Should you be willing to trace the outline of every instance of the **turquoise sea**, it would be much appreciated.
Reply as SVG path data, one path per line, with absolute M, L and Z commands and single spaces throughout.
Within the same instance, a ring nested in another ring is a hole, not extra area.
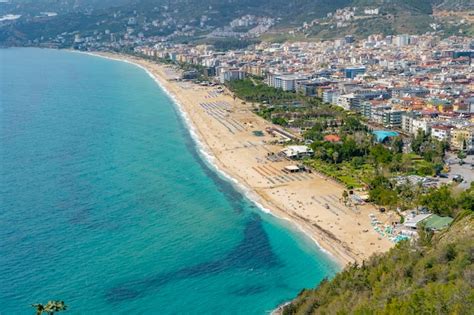
M 70 313 L 148 313 L 171 314 L 185 313 L 236 314 L 262 314 L 293 297 L 304 287 L 312 287 L 324 278 L 332 276 L 339 268 L 314 243 L 289 224 L 263 212 L 213 169 L 201 156 L 199 148 L 190 136 L 175 105 L 143 70 L 133 65 L 72 52 L 26 48 L 0 49 L 0 314 L 33 314 L 31 303 L 60 299 L 70 306 Z

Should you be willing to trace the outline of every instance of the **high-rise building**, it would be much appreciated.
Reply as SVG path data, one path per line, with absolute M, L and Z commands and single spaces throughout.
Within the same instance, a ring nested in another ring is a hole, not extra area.
M 395 45 L 399 47 L 402 47 L 410 44 L 410 36 L 406 34 L 402 34 L 402 35 L 395 36 L 394 41 Z
M 363 67 L 353 67 L 345 68 L 344 71 L 345 77 L 350 79 L 354 79 L 357 75 L 362 74 L 363 74 L 366 72 L 366 68 L 362 66 Z

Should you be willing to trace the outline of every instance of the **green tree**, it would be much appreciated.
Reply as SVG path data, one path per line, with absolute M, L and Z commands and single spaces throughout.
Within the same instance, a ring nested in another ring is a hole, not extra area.
M 466 210 L 470 211 L 474 211 L 474 182 L 471 182 L 470 187 L 466 190 L 461 193 L 458 200 L 458 204 L 460 208 Z
M 283 126 L 287 126 L 288 125 L 288 121 L 284 118 L 280 117 L 276 117 L 272 119 L 272 123 Z
M 362 130 L 365 128 L 364 126 L 359 119 L 359 118 L 351 116 L 350 116 L 348 117 L 347 117 L 341 129 L 341 131 L 346 132 L 352 134 L 357 131 Z
M 371 180 L 370 185 L 369 197 L 371 201 L 375 202 L 376 204 L 381 205 L 387 206 L 390 208 L 394 208 L 398 203 L 398 196 L 397 192 L 393 189 L 392 185 L 388 179 L 382 175 L 377 176 Z
M 426 136 L 425 132 L 420 129 L 417 132 L 416 136 L 413 137 L 411 143 L 411 147 L 414 153 L 420 154 L 421 148 L 423 144 L 427 139 L 427 134 Z
M 460 161 L 460 164 L 464 164 L 464 160 L 466 157 L 467 156 L 465 152 L 461 150 L 461 151 L 458 152 L 457 156 Z
M 341 149 L 341 153 L 343 161 L 344 160 L 350 160 L 355 156 L 360 156 L 361 154 L 360 150 L 359 149 L 355 140 L 351 138 L 346 138 L 343 142 Z
M 444 185 L 439 188 L 435 188 L 430 191 L 426 194 L 420 196 L 419 201 L 420 205 L 424 206 L 434 213 L 444 216 L 454 216 L 457 204 L 455 199 L 453 196 L 449 187 Z
M 386 165 L 391 162 L 393 157 L 393 153 L 389 150 L 385 148 L 382 144 L 377 144 L 370 149 L 370 156 L 374 162 L 374 163 L 384 165 Z
M 326 148 L 322 146 L 317 145 L 313 145 L 312 147 L 314 151 L 314 156 L 319 159 L 323 160 L 325 159 L 327 155 Z
M 306 132 L 304 136 L 305 136 L 306 139 L 319 140 L 317 141 L 323 140 L 323 135 L 322 133 L 324 129 L 323 125 L 321 123 L 317 122 L 311 129 Z
M 47 301 L 49 302 L 45 305 L 41 304 L 35 304 L 31 305 L 36 309 L 36 314 L 39 315 L 46 313 L 49 315 L 53 315 L 56 312 L 64 311 L 67 309 L 67 305 L 62 301 Z
M 395 137 L 391 140 L 391 145 L 393 152 L 398 153 L 402 153 L 403 151 L 403 145 L 404 147 L 403 139 L 399 136 Z
M 353 157 L 351 163 L 352 167 L 356 169 L 360 169 L 364 164 L 364 159 L 363 157 L 355 156 L 357 157 Z

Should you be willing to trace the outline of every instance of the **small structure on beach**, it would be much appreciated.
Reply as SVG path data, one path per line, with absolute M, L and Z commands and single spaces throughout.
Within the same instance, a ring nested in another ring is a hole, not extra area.
M 266 131 L 273 136 L 279 136 L 288 140 L 291 141 L 291 140 L 296 141 L 300 140 L 299 138 L 288 132 L 282 129 L 274 127 L 268 127 L 267 126 Z
M 283 149 L 282 152 L 288 159 L 301 159 L 307 157 L 311 157 L 314 153 L 314 152 L 309 146 L 303 145 L 291 145 L 293 146 L 288 146 Z
M 410 217 L 406 218 L 404 224 L 403 222 L 404 227 L 408 228 L 409 229 L 416 230 L 419 223 L 431 216 L 431 214 L 419 214 L 417 215 L 413 215 Z
M 193 80 L 199 77 L 199 72 L 195 70 L 191 70 L 189 71 L 184 71 L 182 74 L 181 78 L 184 80 Z
M 423 225 L 426 230 L 439 231 L 444 229 L 448 227 L 452 222 L 454 218 L 448 217 L 442 217 L 435 214 L 428 213 L 422 214 L 414 215 L 410 217 L 406 218 L 406 220 L 403 224 L 407 229 L 417 230 L 420 226 L 420 224 L 424 224 Z
M 296 165 L 287 165 L 289 166 L 285 166 L 284 170 L 291 173 L 295 173 L 300 171 L 300 167 Z

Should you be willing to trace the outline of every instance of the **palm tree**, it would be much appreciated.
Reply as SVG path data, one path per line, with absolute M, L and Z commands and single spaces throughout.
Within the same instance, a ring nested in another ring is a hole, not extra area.
M 63 311 L 67 309 L 67 305 L 62 301 L 47 301 L 49 302 L 45 305 L 41 304 L 33 304 L 32 307 L 36 308 L 36 313 L 37 315 L 41 315 L 45 312 L 49 315 L 54 315 L 54 312 L 58 312 Z

